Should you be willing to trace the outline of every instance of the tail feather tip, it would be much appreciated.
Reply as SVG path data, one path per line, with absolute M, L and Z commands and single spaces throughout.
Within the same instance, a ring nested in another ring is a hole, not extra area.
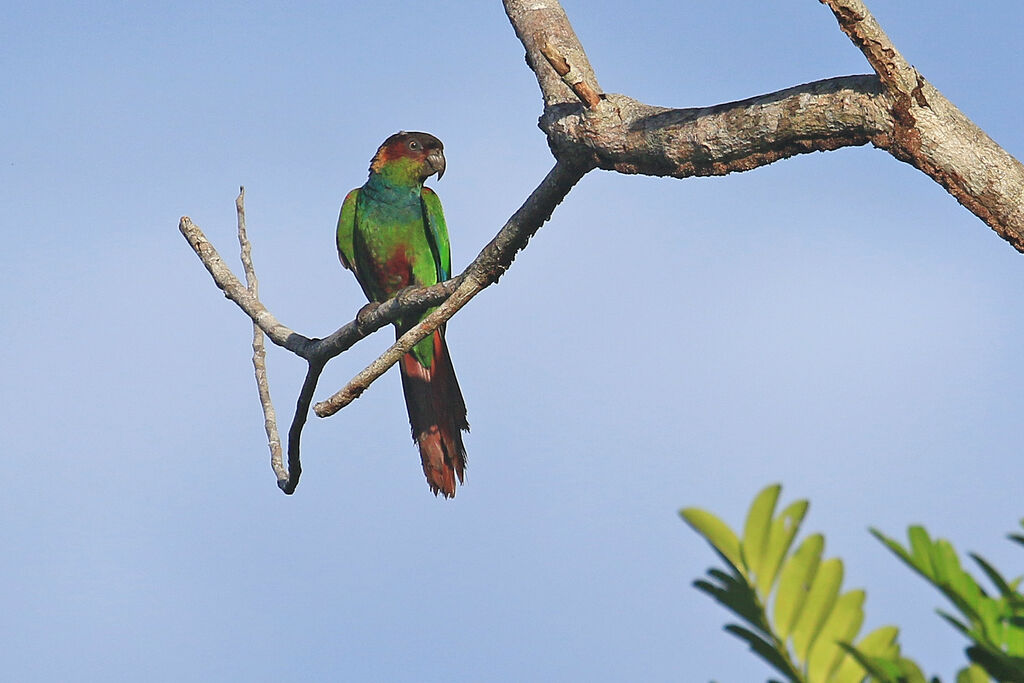
M 417 440 L 421 456 L 423 470 L 433 495 L 441 494 L 446 498 L 455 498 L 457 484 L 463 484 L 465 476 L 465 454 L 460 441 L 445 439 L 436 426 L 420 434 Z

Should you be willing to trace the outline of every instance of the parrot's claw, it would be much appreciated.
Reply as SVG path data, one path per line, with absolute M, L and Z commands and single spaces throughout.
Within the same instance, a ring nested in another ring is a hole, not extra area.
M 370 302 L 363 306 L 358 312 L 356 316 L 356 323 L 360 326 L 364 326 L 369 322 L 368 319 L 375 311 L 379 305 L 377 302 Z

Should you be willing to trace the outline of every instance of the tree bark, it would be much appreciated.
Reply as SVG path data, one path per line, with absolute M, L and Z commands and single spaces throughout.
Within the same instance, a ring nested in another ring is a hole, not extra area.
M 652 106 L 620 94 L 598 94 L 599 104 L 587 102 L 559 77 L 559 59 L 552 59 L 550 46 L 569 66 L 574 80 L 600 90 L 586 55 L 557 0 L 504 0 L 506 12 L 526 50 L 526 60 L 536 74 L 546 107 L 539 123 L 556 158 L 619 172 L 682 178 L 695 175 L 719 175 L 752 169 L 796 154 L 870 143 L 927 174 L 1019 251 L 1024 251 L 1024 166 L 989 137 L 907 63 L 860 0 L 819 0 L 833 11 L 843 31 L 863 52 L 876 75 L 827 79 L 736 102 L 702 108 L 674 109 Z

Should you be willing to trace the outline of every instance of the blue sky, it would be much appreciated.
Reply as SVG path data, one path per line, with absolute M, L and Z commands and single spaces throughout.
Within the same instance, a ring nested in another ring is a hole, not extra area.
M 436 188 L 444 201 L 457 269 L 472 258 L 549 169 L 536 84 L 498 1 L 418 3 L 126 3 L 26 3 L 8 8 L 0 34 L 0 165 L 3 418 L 9 478 L 0 502 L 0 635 L 11 680 L 198 681 L 429 680 L 764 680 L 769 670 L 721 629 L 727 614 L 689 585 L 717 558 L 675 515 L 680 506 L 706 506 L 737 526 L 756 491 L 782 481 L 784 499 L 812 498 L 807 529 L 826 532 L 828 553 L 845 558 L 847 586 L 867 588 L 868 627 L 897 622 L 905 651 L 947 679 L 962 661 L 963 642 L 932 611 L 941 601 L 866 533 L 870 524 L 898 536 L 914 521 L 1016 574 L 1021 555 L 1002 537 L 1020 519 L 1019 343 L 1024 327 L 1021 257 L 927 177 L 877 150 L 863 148 L 806 156 L 730 177 L 681 181 L 593 172 L 582 181 L 497 286 L 483 293 L 449 325 L 449 342 L 469 408 L 469 481 L 452 503 L 430 496 L 410 439 L 397 375 L 391 372 L 337 417 L 309 422 L 304 437 L 304 477 L 295 497 L 280 495 L 270 469 L 249 361 L 249 321 L 218 293 L 176 229 L 179 216 L 189 214 L 234 264 L 234 195 L 243 183 L 264 302 L 290 327 L 319 337 L 350 320 L 364 300 L 333 251 L 333 226 L 343 194 L 364 181 L 368 160 L 382 139 L 398 129 L 428 130 L 445 141 L 449 170 Z M 708 105 L 869 68 L 824 6 L 813 0 L 620 3 L 564 1 L 604 89 L 666 106 Z M 920 4 L 872 0 L 869 5 L 910 62 L 1012 154 L 1022 154 L 1019 29 L 1024 7 L 1010 2 Z M 332 393 L 391 341 L 386 330 L 333 362 L 317 397 Z M 289 419 L 304 365 L 272 349 L 269 370 L 278 413 Z

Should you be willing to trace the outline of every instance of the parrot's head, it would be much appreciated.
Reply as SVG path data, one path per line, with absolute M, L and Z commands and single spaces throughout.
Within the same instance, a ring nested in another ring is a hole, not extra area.
M 388 137 L 380 146 L 371 162 L 370 173 L 384 173 L 389 171 L 411 176 L 411 179 L 421 183 L 434 174 L 440 179 L 444 173 L 446 166 L 442 141 L 427 133 L 402 131 Z

